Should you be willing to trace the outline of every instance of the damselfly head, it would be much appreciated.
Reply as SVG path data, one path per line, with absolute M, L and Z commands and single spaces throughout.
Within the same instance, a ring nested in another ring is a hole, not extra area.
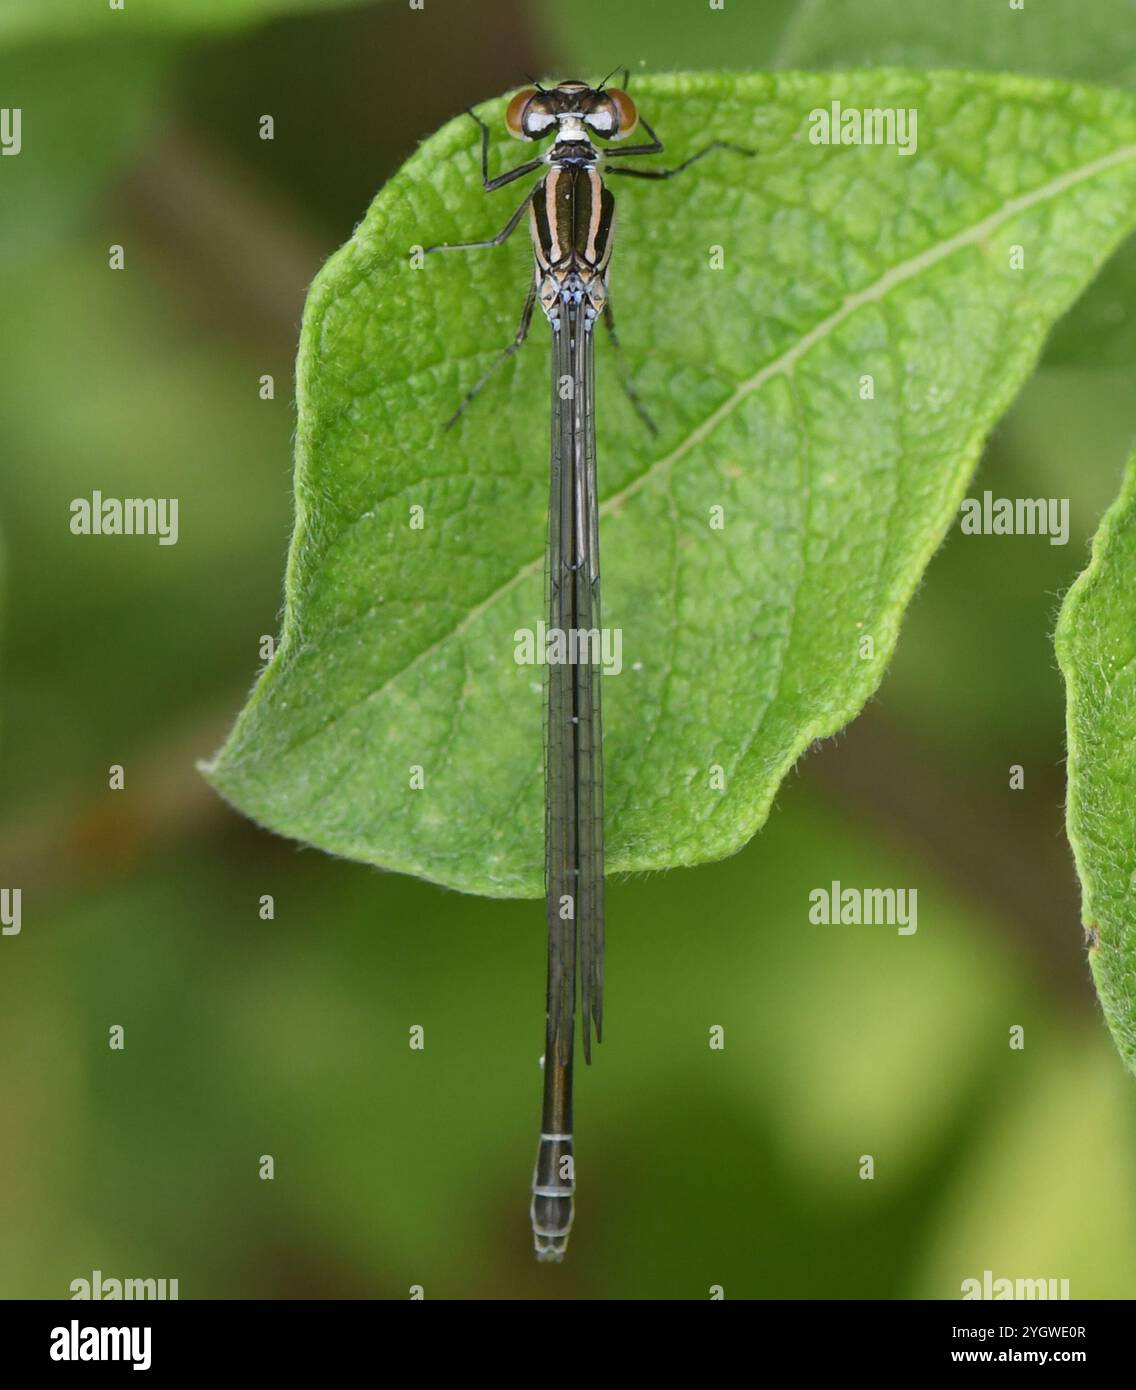
M 579 132 L 574 138 L 584 139 L 589 132 L 614 141 L 623 138 L 633 131 L 638 121 L 635 104 L 625 91 L 602 86 L 595 88 L 577 81 L 563 81 L 553 88 L 527 87 L 514 96 L 506 110 L 505 123 L 510 134 L 519 139 L 539 140 L 553 134 Z

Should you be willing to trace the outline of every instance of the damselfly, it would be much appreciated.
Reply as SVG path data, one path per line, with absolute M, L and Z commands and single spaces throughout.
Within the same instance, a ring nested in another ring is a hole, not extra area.
M 503 244 L 529 212 L 535 271 L 515 337 L 465 397 L 446 427 L 455 423 L 492 374 L 524 343 L 537 301 L 552 328 L 551 454 L 547 562 L 548 632 L 575 639 L 564 644 L 578 659 L 548 662 L 545 750 L 545 845 L 548 942 L 547 1012 L 542 1123 L 530 1207 L 537 1258 L 558 1261 L 563 1258 L 573 1217 L 574 1177 L 572 1085 L 577 979 L 579 983 L 584 1059 L 590 1063 L 592 1038 L 602 1039 L 604 966 L 603 776 L 599 649 L 600 581 L 594 403 L 593 327 L 601 316 L 618 349 L 606 279 L 613 248 L 614 199 L 599 173 L 604 160 L 661 153 L 665 147 L 627 94 L 627 72 L 619 89 L 566 80 L 547 90 L 537 82 L 514 95 L 504 117 L 509 134 L 532 142 L 554 137 L 549 151 L 495 177 L 488 176 L 489 127 L 471 112 L 481 131 L 482 187 L 490 193 L 547 165 L 547 170 L 497 235 L 484 240 L 431 246 L 428 251 L 481 249 Z M 611 166 L 609 174 L 659 180 L 672 178 L 716 148 L 754 153 L 716 140 L 671 169 Z M 651 142 L 615 149 L 595 145 L 593 138 L 621 141 L 641 124 Z M 650 431 L 655 428 L 624 373 L 624 387 Z

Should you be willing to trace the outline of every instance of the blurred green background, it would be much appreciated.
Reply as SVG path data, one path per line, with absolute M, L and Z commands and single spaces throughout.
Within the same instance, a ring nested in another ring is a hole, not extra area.
M 609 886 L 608 1039 L 578 1088 L 578 1223 L 563 1267 L 533 1265 L 526 1207 L 538 1113 L 544 959 L 540 906 L 480 901 L 301 850 L 247 824 L 207 790 L 193 764 L 216 750 L 257 669 L 260 634 L 276 633 L 290 520 L 291 370 L 305 286 L 415 143 L 458 110 L 539 72 L 596 77 L 614 66 L 767 68 L 784 60 L 791 0 L 711 9 L 674 0 L 450 0 L 209 5 L 133 0 L 121 14 L 0 5 L 0 103 L 24 108 L 24 154 L 0 160 L 0 504 L 4 607 L 0 692 L 0 886 L 23 888 L 23 934 L 0 941 L 0 1295 L 61 1298 L 80 1275 L 178 1277 L 182 1297 L 386 1297 L 525 1298 L 762 1297 L 956 1297 L 968 1276 L 1069 1278 L 1074 1298 L 1136 1294 L 1136 1094 L 1105 1032 L 1084 961 L 1076 884 L 1063 832 L 1063 698 L 1050 640 L 1059 596 L 1074 578 L 1133 441 L 1136 361 L 1043 367 L 990 443 L 974 491 L 1071 498 L 1072 539 L 949 537 L 912 608 L 892 671 L 864 716 L 797 769 L 764 831 L 732 861 Z M 919 887 L 918 935 L 808 925 L 808 890 L 831 881 Z M 73 541 L 68 503 L 98 487 L 108 496 L 178 496 L 181 540 Z M 107 271 L 109 244 L 125 246 L 126 272 Z M 125 791 L 106 789 L 110 764 L 126 767 Z M 275 1181 L 258 1180 L 259 1155 L 275 1156 Z M 410 1025 L 425 1026 L 425 1052 L 407 1048 Z M 110 1025 L 126 1027 L 125 1051 L 107 1048 Z M 710 1025 L 726 1027 L 725 1051 L 706 1046 Z M 264 112 L 275 115 L 275 141 L 256 138 Z M 258 399 L 261 374 L 276 377 L 276 400 Z M 859 1180 L 860 1154 L 875 1156 L 875 1181 Z M 1009 790 L 1010 764 L 1025 766 L 1025 790 Z M 1025 1026 L 1025 1051 L 1007 1046 L 1013 1024 Z M 257 915 L 264 893 L 275 896 L 275 921 Z

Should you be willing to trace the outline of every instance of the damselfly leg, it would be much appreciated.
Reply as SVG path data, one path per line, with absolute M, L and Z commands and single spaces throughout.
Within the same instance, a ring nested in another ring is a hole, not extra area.
M 505 242 L 514 232 L 530 206 L 534 192 L 530 190 L 502 229 L 492 237 L 484 239 L 458 243 L 440 243 L 424 248 L 423 254 L 431 254 L 443 251 L 483 249 L 499 246 Z M 522 172 L 529 172 L 526 166 Z
M 673 168 L 663 170 L 647 168 L 610 168 L 607 173 L 652 179 L 671 179 L 716 150 L 726 150 L 752 158 L 757 151 L 728 142 L 714 140 Z M 652 143 L 606 152 L 607 159 L 630 156 L 650 155 L 664 152 L 665 146 L 651 127 L 644 119 L 640 118 L 640 123 L 652 138 Z
M 488 382 L 512 355 L 520 349 L 527 337 L 531 323 L 536 297 L 536 286 L 534 282 L 526 299 L 516 334 L 512 342 L 508 344 L 472 388 L 468 391 L 455 412 L 447 421 L 445 427 L 448 430 L 452 428 L 474 399 Z
M 652 435 L 657 435 L 658 428 L 642 401 L 634 385 L 633 377 L 616 330 L 610 300 L 605 305 L 603 312 L 603 320 L 618 363 L 621 381 L 624 391 L 636 412 Z

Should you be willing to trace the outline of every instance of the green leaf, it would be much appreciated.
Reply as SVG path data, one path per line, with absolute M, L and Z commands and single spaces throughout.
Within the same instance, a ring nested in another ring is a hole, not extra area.
M 1136 810 L 1136 456 L 1130 462 L 1121 494 L 1106 514 L 1093 543 L 1090 564 L 1065 596 L 1056 631 L 1056 650 L 1067 688 L 1068 781 L 1067 826 L 1082 887 L 1082 909 L 1095 983 L 1118 1048 L 1130 1067 L 1136 1070 Z
M 122 0 L 121 9 L 112 9 L 108 0 L 4 0 L 0 0 L 0 41 L 45 35 L 58 36 L 133 35 L 166 31 L 219 31 L 235 29 L 286 14 L 339 9 L 366 2 L 362 0 Z
M 860 64 L 1018 72 L 1126 87 L 1136 86 L 1136 46 L 1131 41 L 1134 10 L 1132 0 L 1030 0 L 1024 9 L 1014 9 L 1004 0 L 876 0 L 868 7 L 843 0 L 800 0 L 778 53 L 779 66 L 839 69 Z M 1116 365 L 1136 361 L 1136 242 L 1123 246 L 1085 295 L 1055 329 L 1044 358 L 1050 364 Z
M 1136 103 L 1126 95 L 1024 79 L 893 73 L 662 76 L 640 83 L 638 97 L 676 162 L 712 138 L 743 140 L 761 150 L 752 161 L 720 151 L 674 182 L 621 182 L 611 298 L 638 388 L 661 424 L 653 441 L 623 395 L 606 341 L 597 348 L 605 624 L 623 632 L 624 671 L 604 683 L 609 870 L 694 864 L 734 852 L 763 824 L 779 782 L 807 746 L 850 720 L 880 682 L 906 603 L 956 511 L 985 437 L 1033 366 L 1047 332 L 1136 219 Z M 449 434 L 441 424 L 513 334 L 531 269 L 522 233 L 504 249 L 430 257 L 414 270 L 411 247 L 493 232 L 516 204 L 482 195 L 474 124 L 465 117 L 446 125 L 383 189 L 349 243 L 325 266 L 308 297 L 299 355 L 296 514 L 281 645 L 207 776 L 235 805 L 273 829 L 335 852 L 485 894 L 538 895 L 542 878 L 541 679 L 513 661 L 514 633 L 541 616 L 548 387 L 542 325 Z M 809 112 L 836 97 L 847 107 L 918 107 L 919 151 L 809 143 Z M 490 152 L 494 171 L 517 153 L 504 138 Z M 1026 247 L 1026 270 L 1010 269 L 1012 246 Z M 425 768 L 425 789 L 410 791 L 411 766 Z M 425 529 L 408 526 L 413 505 L 425 507 Z M 722 247 L 725 270 L 708 270 L 712 247 Z M 503 99 L 482 112 L 499 129 Z M 875 378 L 874 400 L 860 398 L 864 376 Z M 724 507 L 725 529 L 709 526 L 713 507 Z

